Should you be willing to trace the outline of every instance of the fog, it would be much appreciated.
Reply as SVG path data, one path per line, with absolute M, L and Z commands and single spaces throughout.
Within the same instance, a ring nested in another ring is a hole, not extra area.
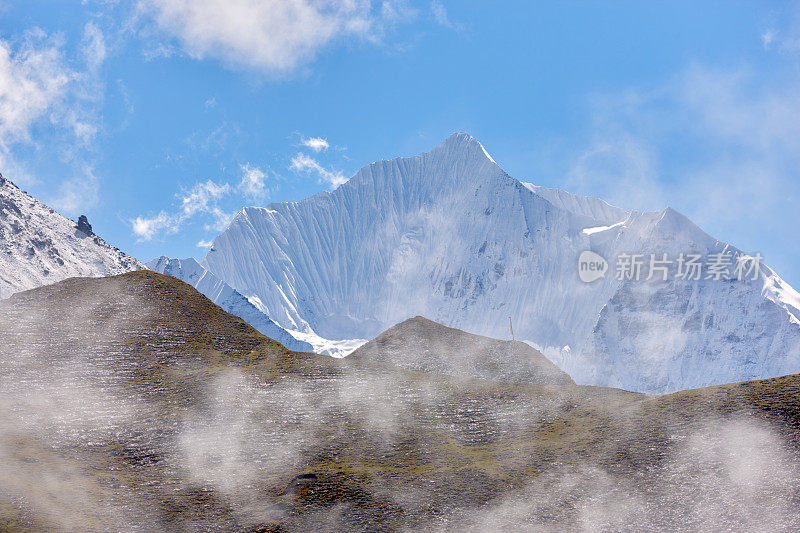
M 780 437 L 764 425 L 747 421 L 709 421 L 703 427 L 685 438 L 665 463 L 645 473 L 626 476 L 587 464 L 568 469 L 556 468 L 523 489 L 485 505 L 466 511 L 460 511 L 439 521 L 438 530 L 497 531 L 563 531 L 565 527 L 582 531 L 659 530 L 706 531 L 795 531 L 800 527 L 798 481 L 798 454 L 784 445 Z
M 285 530 L 410 530 L 530 531 L 689 530 L 796 530 L 800 525 L 798 453 L 795 427 L 775 416 L 764 416 L 750 405 L 711 408 L 711 400 L 662 399 L 586 387 L 501 383 L 397 369 L 385 364 L 294 355 L 295 367 L 271 356 L 250 365 L 236 359 L 209 363 L 192 344 L 203 335 L 215 340 L 221 333 L 207 333 L 201 320 L 170 323 L 160 303 L 120 286 L 69 301 L 69 314 L 57 308 L 56 299 L 0 304 L 2 343 L 0 366 L 0 503 L 4 518 L 57 530 L 251 530 L 261 524 L 282 523 Z M 290 489 L 298 474 L 313 475 L 308 488 Z M 780 402 L 788 398 L 766 397 L 763 401 Z

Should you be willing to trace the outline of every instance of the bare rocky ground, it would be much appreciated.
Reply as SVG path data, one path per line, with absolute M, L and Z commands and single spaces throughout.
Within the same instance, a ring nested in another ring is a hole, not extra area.
M 15 295 L 0 305 L 0 530 L 113 531 L 227 531 L 566 530 L 795 530 L 799 529 L 800 376 L 707 388 L 654 397 L 612 389 L 577 386 L 522 347 L 488 343 L 495 353 L 532 358 L 517 365 L 486 366 L 486 341 L 426 321 L 392 331 L 390 347 L 409 346 L 405 361 L 393 361 L 383 339 L 344 359 L 288 351 L 215 305 L 186 284 L 168 276 L 142 271 L 109 278 L 77 278 Z M 435 365 L 424 367 L 418 351 L 433 348 Z M 452 357 L 470 372 L 453 372 Z

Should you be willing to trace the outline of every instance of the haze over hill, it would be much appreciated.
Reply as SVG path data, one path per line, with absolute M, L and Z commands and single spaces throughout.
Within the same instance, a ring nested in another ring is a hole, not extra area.
M 5 474 L 0 477 L 0 528 L 7 530 L 181 530 L 272 531 L 545 530 L 698 530 L 712 525 L 718 529 L 792 531 L 799 527 L 800 379 L 796 376 L 708 388 L 653 398 L 613 389 L 530 383 L 503 383 L 408 370 L 366 357 L 339 358 L 291 352 L 218 307 L 183 281 L 147 270 L 107 278 L 76 278 L 17 294 L 0 303 L 0 456 Z M 435 347 L 434 360 L 457 356 L 447 341 L 460 338 L 457 348 L 476 355 L 488 341 L 424 321 L 424 346 Z
M 673 265 L 669 279 L 638 280 L 616 279 L 615 260 L 625 254 L 666 255 L 674 261 L 681 254 L 727 254 L 733 268 L 756 262 L 752 257 L 711 237 L 674 209 L 645 213 L 623 211 L 602 201 L 523 183 L 505 174 L 476 139 L 459 132 L 428 153 L 370 164 L 333 192 L 323 192 L 302 201 L 244 208 L 215 240 L 202 265 L 247 297 L 283 328 L 329 339 L 370 339 L 399 321 L 418 315 L 477 334 L 507 339 L 510 316 L 518 338 L 531 343 L 579 383 L 616 386 L 646 392 L 665 391 L 800 372 L 800 295 L 762 263 L 754 269 L 754 280 L 676 279 Z M 607 259 L 611 272 L 591 284 L 579 281 L 577 269 L 578 256 L 589 249 Z

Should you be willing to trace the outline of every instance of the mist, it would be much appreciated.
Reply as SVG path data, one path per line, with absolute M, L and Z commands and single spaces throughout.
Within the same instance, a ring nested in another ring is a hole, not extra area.
M 369 350 L 344 359 L 285 352 L 181 283 L 173 287 L 165 276 L 149 273 L 125 282 L 113 277 L 94 287 L 86 280 L 61 284 L 0 303 L 2 343 L 0 403 L 0 500 L 7 522 L 63 531 L 166 530 L 248 530 L 279 526 L 285 530 L 533 530 L 792 530 L 798 528 L 798 447 L 791 419 L 795 378 L 652 397 L 613 389 L 537 382 L 529 364 L 503 366 L 500 380 L 487 379 L 486 368 L 466 363 L 483 360 L 491 344 L 450 339 L 464 365 L 428 369 L 398 368 Z M 441 340 L 429 348 L 443 351 L 448 346 Z

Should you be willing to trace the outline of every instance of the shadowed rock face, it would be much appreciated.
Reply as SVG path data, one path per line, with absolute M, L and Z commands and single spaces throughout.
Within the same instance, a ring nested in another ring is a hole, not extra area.
M 498 340 L 447 327 L 418 315 L 394 326 L 354 352 L 349 357 L 391 364 L 409 370 L 512 383 L 530 383 L 556 385 L 574 385 L 573 380 L 539 352 L 523 342 Z
M 88 236 L 94 235 L 93 230 L 91 225 L 88 221 L 87 215 L 80 215 L 77 224 L 76 228 Z

